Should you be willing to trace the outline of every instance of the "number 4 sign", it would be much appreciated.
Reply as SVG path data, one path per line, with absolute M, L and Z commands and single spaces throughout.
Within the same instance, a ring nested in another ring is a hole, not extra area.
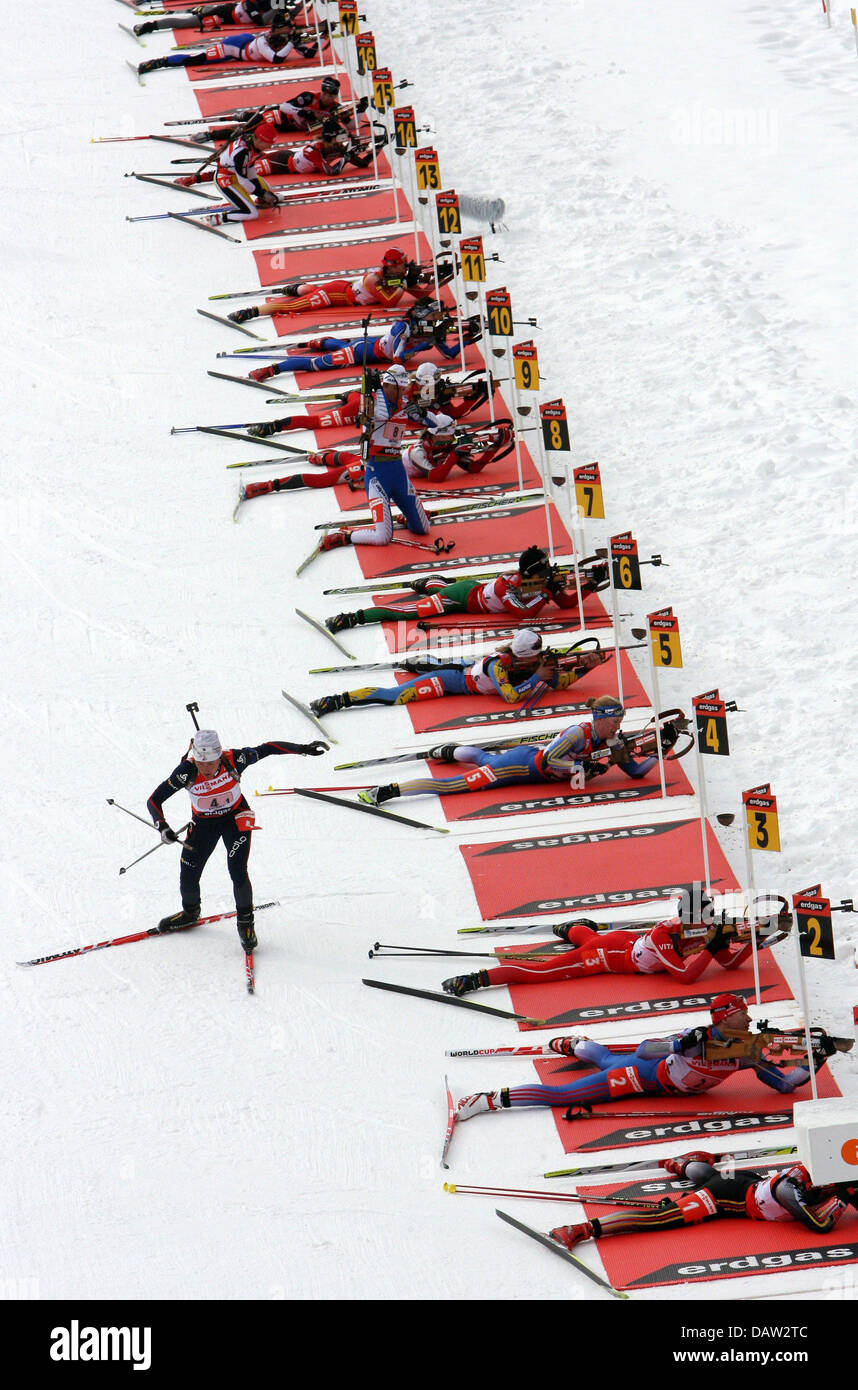
M 696 721 L 697 743 L 700 753 L 709 755 L 729 756 L 729 745 L 727 731 L 726 706 L 717 689 L 691 699 Z

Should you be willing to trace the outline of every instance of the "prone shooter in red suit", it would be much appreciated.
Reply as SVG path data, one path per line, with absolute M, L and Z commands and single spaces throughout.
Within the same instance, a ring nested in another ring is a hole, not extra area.
M 734 947 L 726 937 L 724 924 L 709 925 L 706 919 L 711 916 L 712 900 L 704 895 L 701 899 L 700 910 L 692 920 L 685 921 L 680 915 L 667 919 L 645 932 L 621 931 L 600 932 L 595 922 L 583 919 L 560 924 L 553 928 L 554 934 L 570 944 L 573 949 L 560 955 L 549 954 L 545 959 L 516 964 L 513 959 L 501 966 L 444 980 L 442 988 L 447 992 L 459 995 L 490 986 L 524 983 L 546 983 L 602 974 L 649 974 L 665 972 L 674 978 L 690 984 L 700 978 L 713 962 L 728 971 L 737 970 L 751 955 L 754 947 L 750 941 Z M 783 937 L 779 934 L 758 937 L 758 950 L 771 945 Z

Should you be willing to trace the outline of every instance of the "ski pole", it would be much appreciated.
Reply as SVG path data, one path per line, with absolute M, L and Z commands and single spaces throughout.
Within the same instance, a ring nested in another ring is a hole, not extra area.
M 632 1207 L 638 1209 L 655 1209 L 659 1204 L 654 1202 L 629 1198 L 600 1197 L 571 1192 L 557 1193 L 551 1190 L 522 1189 L 474 1185 L 452 1184 L 444 1182 L 444 1191 L 452 1194 L 492 1196 L 507 1196 L 519 1199 L 546 1200 L 556 1200 L 565 1202 L 590 1203 Z
M 189 827 L 191 823 L 189 822 L 178 831 L 174 841 L 165 841 L 161 840 L 149 850 L 126 866 L 120 867 L 119 874 L 123 875 L 132 867 L 162 847 L 167 843 L 175 843 L 183 845 L 184 841 L 180 840 L 179 836 L 185 832 Z
M 121 810 L 157 832 L 157 830 L 152 821 L 145 818 L 129 810 L 115 801 L 115 800 L 107 797 L 107 803 Z

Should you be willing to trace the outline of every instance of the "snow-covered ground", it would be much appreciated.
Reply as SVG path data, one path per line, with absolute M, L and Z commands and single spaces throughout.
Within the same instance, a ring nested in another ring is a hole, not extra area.
M 91 136 L 142 133 L 197 111 L 184 75 L 158 72 L 140 89 L 121 61 L 166 51 L 169 38 L 150 39 L 145 55 L 115 27 L 120 7 L 104 3 L 33 59 L 25 14 L 3 19 L 5 328 L 4 726 L 7 817 L 2 987 L 3 1277 L 45 1298 L 589 1299 L 591 1290 L 495 1221 L 490 1201 L 449 1198 L 441 1189 L 444 1049 L 509 1043 L 503 1023 L 364 989 L 374 939 L 445 946 L 478 917 L 454 832 L 445 840 L 284 797 L 260 802 L 251 868 L 258 902 L 278 896 L 283 908 L 259 916 L 258 996 L 246 997 L 232 924 L 23 972 L 15 961 L 150 924 L 177 904 L 177 853 L 166 847 L 121 878 L 117 869 L 151 846 L 149 832 L 106 804 L 108 796 L 137 811 L 187 747 L 189 700 L 230 745 L 314 735 L 279 693 L 322 694 L 308 666 L 329 663 L 334 650 L 293 617 L 294 605 L 325 614 L 322 586 L 357 581 L 354 556 L 338 552 L 292 578 L 332 500 L 302 493 L 246 509 L 234 527 L 235 451 L 221 441 L 169 436 L 170 425 L 243 418 L 250 394 L 205 377 L 230 335 L 194 313 L 212 292 L 254 288 L 251 252 L 164 222 L 129 225 L 124 218 L 177 204 L 124 172 L 167 169 L 180 151 L 149 143 L 91 146 Z M 731 760 L 711 773 L 712 809 L 737 810 L 740 790 L 768 780 L 778 797 L 783 854 L 756 866 L 757 886 L 788 894 L 818 881 L 834 900 L 852 893 L 854 650 L 856 297 L 854 263 L 858 59 L 845 6 L 832 30 L 805 0 L 526 5 L 362 1 L 383 62 L 411 82 L 418 121 L 433 123 L 445 187 L 505 197 L 507 231 L 485 243 L 504 258 L 491 283 L 508 286 L 517 315 L 534 315 L 546 398 L 565 398 L 576 464 L 600 459 L 609 522 L 593 539 L 631 527 L 644 553 L 661 552 L 670 567 L 646 570 L 636 616 L 672 603 L 681 623 L 685 670 L 662 677 L 662 702 L 674 705 L 716 685 L 745 712 L 731 718 Z M 530 1186 L 560 1152 L 550 1114 L 540 1111 L 469 1123 L 455 1138 L 453 1179 Z M 812 1014 L 838 1034 L 853 1031 L 855 919 L 837 916 L 838 960 L 809 972 Z M 411 739 L 406 712 L 375 709 L 329 721 L 346 758 Z M 263 763 L 247 789 L 340 780 L 333 758 Z M 530 1064 L 452 1064 L 456 1093 L 524 1080 Z M 204 911 L 231 905 L 226 868 L 216 853 L 204 877 Z M 436 988 L 442 972 L 426 961 L 396 962 L 376 974 Z M 719 1298 L 763 1293 L 759 1279 L 719 1287 Z M 855 1060 L 835 1068 L 843 1090 L 858 1093 Z M 736 830 L 723 841 L 741 878 L 744 863 Z M 531 1204 L 523 1219 L 547 1226 L 555 1209 Z M 381 656 L 382 638 L 360 633 L 360 655 Z M 774 1276 L 764 1292 L 800 1287 L 801 1277 Z

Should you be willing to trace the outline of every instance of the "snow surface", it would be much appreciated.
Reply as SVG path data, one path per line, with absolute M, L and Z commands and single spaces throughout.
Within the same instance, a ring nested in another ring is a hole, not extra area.
M 279 690 L 310 698 L 328 686 L 306 668 L 336 661 L 335 649 L 293 617 L 294 605 L 329 612 L 321 587 L 358 580 L 354 556 L 339 552 L 292 577 L 332 499 L 300 494 L 246 508 L 234 527 L 235 452 L 219 440 L 169 436 L 170 425 L 243 418 L 251 395 L 203 374 L 236 338 L 195 314 L 211 292 L 255 287 L 251 252 L 174 225 L 124 221 L 177 202 L 122 173 L 166 168 L 183 152 L 150 143 L 91 146 L 91 136 L 142 133 L 197 111 L 184 75 L 157 72 L 139 89 L 122 61 L 167 51 L 168 36 L 151 38 L 145 54 L 115 27 L 121 9 L 105 3 L 32 59 L 24 13 L 4 17 L 6 360 L 4 616 L 7 835 L 3 989 L 3 1280 L 37 1298 L 590 1299 L 593 1290 L 493 1218 L 492 1203 L 441 1192 L 444 1049 L 511 1043 L 503 1023 L 364 989 L 364 973 L 436 988 L 444 971 L 429 961 L 368 963 L 374 939 L 453 946 L 455 927 L 478 921 L 455 830 L 444 839 L 284 797 L 260 802 L 251 868 L 258 902 L 279 896 L 283 907 L 259 916 L 258 995 L 248 1000 L 232 923 L 24 972 L 15 961 L 149 925 L 177 904 L 177 853 L 166 847 L 121 878 L 116 870 L 150 847 L 150 832 L 106 804 L 109 796 L 135 811 L 186 750 L 190 699 L 230 745 L 314 735 Z M 432 121 L 445 187 L 506 198 L 506 231 L 485 243 L 503 257 L 490 283 L 509 287 L 517 314 L 534 314 L 546 398 L 564 396 L 576 463 L 601 461 L 610 532 L 632 528 L 644 554 L 661 551 L 670 568 L 646 570 L 636 616 L 672 603 L 681 623 L 685 670 L 662 677 L 662 703 L 683 705 L 715 684 L 745 711 L 730 720 L 732 759 L 708 780 L 712 810 L 737 810 L 740 790 L 768 780 L 778 797 L 783 854 L 756 868 L 756 886 L 789 894 L 819 880 L 833 900 L 853 892 L 854 767 L 849 729 L 855 702 L 854 585 L 856 54 L 846 6 L 831 29 L 805 0 L 526 5 L 362 1 L 384 62 L 411 82 L 419 122 Z M 561 1155 L 549 1112 L 537 1111 L 470 1123 L 454 1137 L 451 1179 L 533 1187 Z M 812 1017 L 838 1034 L 853 1031 L 855 919 L 837 916 L 838 960 L 809 972 Z M 412 740 L 405 711 L 371 710 L 329 721 L 346 758 Z M 263 762 L 246 789 L 342 781 L 331 758 Z M 450 1064 L 456 1094 L 532 1076 L 529 1062 Z M 811 1277 L 734 1280 L 711 1291 L 726 1299 L 804 1289 Z M 204 876 L 204 912 L 232 905 L 225 865 L 216 853 Z M 560 1209 L 523 1202 L 510 1208 L 545 1229 Z M 855 1058 L 836 1058 L 835 1075 L 847 1095 L 858 1092 Z M 850 1272 L 815 1276 L 827 1297 L 849 1296 Z M 367 661 L 383 655 L 381 634 L 361 633 L 354 646 Z M 745 868 L 737 829 L 722 841 L 741 879 Z M 404 809 L 440 823 L 438 807 L 416 800 Z

